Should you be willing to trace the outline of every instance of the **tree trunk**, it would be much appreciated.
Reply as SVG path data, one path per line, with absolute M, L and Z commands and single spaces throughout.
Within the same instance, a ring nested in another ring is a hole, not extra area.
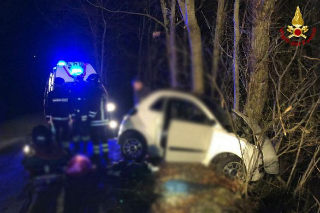
M 271 22 L 271 16 L 273 12 L 276 0 L 263 1 L 259 0 L 251 0 L 252 21 L 251 44 L 250 64 L 251 74 L 247 97 L 245 108 L 245 113 L 247 116 L 247 122 L 258 139 L 258 143 L 262 151 L 265 171 L 270 174 L 279 174 L 279 166 L 277 156 L 270 140 L 261 129 L 259 123 L 262 117 L 262 113 L 267 99 L 268 91 L 268 54 L 270 42 L 269 33 L 269 29 Z
M 193 0 L 178 0 L 180 10 L 183 16 L 184 21 L 186 26 L 188 30 L 189 42 L 191 54 L 192 72 L 192 88 L 193 92 L 200 94 L 204 93 L 203 67 L 202 49 L 202 45 L 200 29 L 198 24 L 197 21 L 195 13 L 195 1 Z
M 239 62 L 238 58 L 239 52 L 239 42 L 240 38 L 239 27 L 239 0 L 235 0 L 234 5 L 234 18 L 233 20 L 234 24 L 234 42 L 233 61 L 233 66 L 234 86 L 234 108 L 235 110 L 239 110 L 240 89 L 239 86 Z
M 216 81 L 216 79 L 218 71 L 218 67 L 220 59 L 220 44 L 222 33 L 223 33 L 225 16 L 225 0 L 218 0 L 218 7 L 216 19 L 215 33 L 214 38 L 213 56 L 212 73 L 213 81 Z
M 166 35 L 166 46 L 169 65 L 170 73 L 170 81 L 171 87 L 175 88 L 178 87 L 177 77 L 176 62 L 177 58 L 176 53 L 175 30 L 175 14 L 176 0 L 171 0 L 171 8 L 170 17 L 167 16 L 168 12 L 166 5 L 165 0 L 160 0 L 161 7 L 164 20 L 165 29 Z
M 169 63 L 171 75 L 171 86 L 174 87 L 178 87 L 177 74 L 177 59 L 176 44 L 175 35 L 176 37 L 175 30 L 175 16 L 176 4 L 176 0 L 171 0 L 171 4 L 170 23 L 170 42 L 169 42 L 171 49 L 170 47 L 170 52 L 169 56 L 170 58 Z
M 263 1 L 259 0 L 251 0 L 252 20 L 251 47 L 250 66 L 251 70 L 251 76 L 248 90 L 247 99 L 245 107 L 245 112 L 249 119 L 256 122 L 260 121 L 262 117 L 262 113 L 267 99 L 268 85 L 268 51 L 270 42 L 269 35 L 269 29 L 271 22 L 271 16 L 273 12 L 276 0 Z

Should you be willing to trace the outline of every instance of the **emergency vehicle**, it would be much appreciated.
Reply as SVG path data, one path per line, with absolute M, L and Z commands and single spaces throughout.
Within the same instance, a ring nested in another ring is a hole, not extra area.
M 54 89 L 54 85 L 55 79 L 59 77 L 64 79 L 65 83 L 64 86 L 66 89 L 70 89 L 74 84 L 75 80 L 78 76 L 82 76 L 83 77 L 83 81 L 86 81 L 88 77 L 92 74 L 97 74 L 97 73 L 91 64 L 82 62 L 71 62 L 59 61 L 57 64 L 50 73 L 49 77 L 46 84 L 44 96 L 44 108 L 45 108 L 47 101 L 48 97 L 48 93 L 52 91 Z M 115 111 L 116 107 L 114 103 L 108 102 L 107 106 L 104 107 L 106 107 L 108 112 L 109 112 L 109 117 L 110 119 L 109 126 L 112 130 L 117 128 L 117 122 L 114 120 L 112 120 L 112 112 Z M 102 87 L 108 98 L 108 94 L 103 84 L 101 84 L 101 86 Z

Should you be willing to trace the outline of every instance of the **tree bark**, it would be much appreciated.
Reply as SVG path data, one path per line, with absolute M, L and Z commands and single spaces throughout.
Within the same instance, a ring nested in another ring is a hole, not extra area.
M 218 67 L 220 59 L 220 43 L 224 27 L 225 13 L 225 0 L 218 0 L 218 7 L 216 19 L 215 33 L 214 38 L 213 56 L 212 73 L 213 81 L 216 81 L 216 79 L 218 71 Z
M 170 52 L 169 56 L 170 58 L 169 62 L 171 74 L 171 84 L 173 88 L 178 87 L 177 74 L 177 59 L 176 44 L 175 35 L 176 37 L 175 30 L 175 16 L 176 4 L 176 0 L 171 0 L 171 4 L 170 23 Z
M 161 7 L 164 20 L 165 29 L 166 35 L 166 46 L 169 65 L 170 73 L 170 81 L 171 87 L 175 88 L 178 87 L 177 77 L 176 62 L 177 58 L 176 53 L 175 30 L 175 14 L 176 0 L 171 0 L 171 4 L 170 17 L 167 16 L 168 12 L 165 0 L 160 0 Z
M 269 29 L 271 22 L 271 16 L 274 10 L 276 0 L 263 1 L 259 0 L 251 0 L 252 21 L 251 44 L 250 64 L 251 74 L 247 97 L 244 113 L 247 115 L 246 121 L 253 131 L 258 140 L 258 144 L 261 148 L 263 155 L 264 167 L 266 172 L 270 174 L 279 174 L 279 163 L 273 146 L 270 140 L 261 129 L 259 123 L 262 117 L 263 110 L 267 99 L 268 91 L 268 54 L 270 42 L 269 33 Z
M 202 47 L 201 34 L 199 26 L 196 19 L 195 10 L 195 0 L 178 0 L 179 8 L 181 12 L 186 26 L 188 30 L 189 43 L 190 47 L 191 54 L 192 72 L 192 88 L 193 92 L 200 94 L 204 93 L 203 67 Z
M 234 5 L 234 20 L 233 18 L 234 26 L 234 41 L 233 60 L 233 67 L 234 87 L 234 108 L 235 110 L 239 110 L 240 89 L 239 84 L 239 62 L 238 58 L 239 54 L 239 43 L 240 37 L 239 26 L 239 0 L 235 0 Z
M 252 21 L 251 44 L 251 57 L 250 55 L 251 62 L 250 66 L 251 70 L 251 75 L 245 108 L 245 113 L 252 121 L 259 122 L 262 117 L 262 113 L 267 99 L 268 85 L 268 51 L 270 42 L 269 35 L 269 29 L 271 22 L 271 16 L 273 12 L 276 0 L 260 1 L 262 0 L 251 0 Z

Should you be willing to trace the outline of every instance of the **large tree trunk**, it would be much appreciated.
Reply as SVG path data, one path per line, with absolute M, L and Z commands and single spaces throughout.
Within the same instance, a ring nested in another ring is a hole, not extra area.
M 218 0 L 218 7 L 216 19 L 215 33 L 214 38 L 213 56 L 212 67 L 212 73 L 213 81 L 216 81 L 217 74 L 218 72 L 218 68 L 220 57 L 220 46 L 221 38 L 223 33 L 225 17 L 225 0 Z
M 276 0 L 260 1 L 262 0 L 251 0 L 252 20 L 251 47 L 250 62 L 251 60 L 251 76 L 248 91 L 247 99 L 245 107 L 245 113 L 251 121 L 252 120 L 258 123 L 261 119 L 263 110 L 267 99 L 268 89 L 268 54 L 270 41 L 269 34 L 269 29 L 271 22 L 271 14 L 273 13 L 274 7 Z
M 262 117 L 262 113 L 267 99 L 268 91 L 268 55 L 270 42 L 269 33 L 269 29 L 271 22 L 271 16 L 274 10 L 276 0 L 260 1 L 262 0 L 251 0 L 252 22 L 251 45 L 250 63 L 251 74 L 247 97 L 245 108 L 245 113 L 247 116 L 247 122 L 252 129 L 257 138 L 262 150 L 265 167 L 265 171 L 270 174 L 279 174 L 279 166 L 277 156 L 270 140 L 261 129 L 259 123 Z
M 204 93 L 203 67 L 202 47 L 201 34 L 199 26 L 197 22 L 196 16 L 195 13 L 195 1 L 193 0 L 178 0 L 180 10 L 183 16 L 183 18 L 188 30 L 189 42 L 191 54 L 192 72 L 192 88 L 193 92 L 200 94 Z
M 239 43 L 240 37 L 239 26 L 239 0 L 235 0 L 234 5 L 234 20 L 233 18 L 234 26 L 234 41 L 233 60 L 233 66 L 234 86 L 234 109 L 239 111 L 240 86 L 239 88 L 239 62 L 238 58 L 239 54 Z

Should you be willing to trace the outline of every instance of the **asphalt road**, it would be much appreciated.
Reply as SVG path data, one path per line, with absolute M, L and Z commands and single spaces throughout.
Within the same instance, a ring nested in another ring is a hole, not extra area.
M 140 212 L 147 212 L 151 203 L 149 199 L 141 198 L 135 193 L 140 193 L 136 187 L 141 187 L 142 182 L 147 183 L 145 177 L 147 176 L 154 180 L 146 165 L 142 165 L 123 161 L 121 156 L 119 147 L 114 139 L 109 142 L 109 159 L 115 164 L 110 170 L 96 171 L 87 176 L 78 178 L 67 178 L 66 180 L 62 199 L 64 200 L 60 206 L 65 212 L 72 213 L 88 212 L 92 213 L 99 212 L 136 212 L 137 209 Z M 0 150 L 0 213 L 18 213 L 23 204 L 27 199 L 24 188 L 28 182 L 28 175 L 21 164 L 23 156 L 22 149 L 24 141 L 20 141 L 4 149 Z M 147 184 L 142 186 L 144 192 L 152 194 L 151 184 Z M 151 190 L 145 190 L 144 186 Z
M 22 153 L 21 151 L 23 142 L 19 142 L 15 144 L 0 151 L 0 213 L 14 213 L 18 212 L 23 201 L 22 199 L 18 199 L 19 194 L 22 192 L 24 186 L 27 182 L 27 174 L 21 164 L 22 157 Z

